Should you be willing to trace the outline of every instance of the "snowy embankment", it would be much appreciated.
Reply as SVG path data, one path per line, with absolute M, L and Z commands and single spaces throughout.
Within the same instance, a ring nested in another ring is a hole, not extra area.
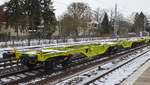
M 102 78 L 98 79 L 98 80 L 91 84 L 89 85 L 115 85 L 120 84 L 123 80 L 127 78 L 132 74 L 139 68 L 147 61 L 150 59 L 150 52 L 147 52 L 147 53 L 137 58 L 131 62 L 125 65 L 118 69 L 107 75 Z M 112 62 L 106 64 L 101 66 L 102 69 L 103 67 L 103 70 L 99 70 L 97 66 L 97 68 L 93 68 L 92 70 L 85 72 L 82 73 L 73 77 L 69 78 L 66 80 L 63 81 L 59 80 L 62 81 L 56 84 L 57 85 L 83 85 L 88 82 L 109 71 L 115 68 L 132 59 L 138 56 L 139 55 L 140 55 L 148 50 L 149 50 L 149 48 L 145 48 L 145 49 L 142 50 L 144 51 L 139 51 L 135 54 L 128 56 L 126 59 L 122 60 L 119 61 L 114 63 Z
M 30 45 L 37 45 L 41 44 L 39 45 L 47 44 L 51 44 L 49 43 L 53 44 L 58 43 L 62 43 L 67 42 L 65 43 L 70 42 L 74 42 L 74 39 L 73 38 L 69 38 L 63 39 L 65 38 L 61 39 L 49 39 L 51 40 L 47 39 L 39 39 L 41 40 L 37 39 L 33 39 L 29 41 L 27 39 L 23 40 L 13 40 L 4 42 L 0 42 L 0 46 L 2 47 L 6 45 L 9 46 L 27 46 L 30 41 Z M 92 37 L 90 38 L 77 38 L 76 41 L 89 41 L 96 40 L 100 40 L 113 39 L 109 37 Z

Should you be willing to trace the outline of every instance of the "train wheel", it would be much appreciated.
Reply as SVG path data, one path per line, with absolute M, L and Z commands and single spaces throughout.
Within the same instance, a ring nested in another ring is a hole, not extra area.
M 20 63 L 26 66 L 30 69 L 34 68 L 36 65 L 37 64 L 31 64 L 30 61 L 30 57 L 29 59 L 28 55 L 22 55 L 19 61 L 22 62 Z
M 48 59 L 44 62 L 44 66 L 46 70 L 54 70 L 56 66 L 55 60 L 53 59 Z
M 70 55 L 65 57 L 64 58 L 62 63 L 61 63 L 63 67 L 65 67 L 69 66 L 70 62 L 71 64 L 73 60 L 71 59 L 73 56 L 74 55 Z
M 69 63 L 71 63 L 68 59 L 66 62 L 65 60 L 62 64 L 63 67 L 65 67 L 69 66 Z
M 8 59 L 12 58 L 16 56 L 15 53 L 11 53 L 7 52 L 9 53 L 3 53 L 3 59 Z

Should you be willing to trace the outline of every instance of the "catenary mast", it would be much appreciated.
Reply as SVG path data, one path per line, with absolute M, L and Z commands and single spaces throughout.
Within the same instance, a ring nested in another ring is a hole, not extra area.
M 118 34 L 118 27 L 119 27 L 117 23 L 118 19 L 117 18 L 117 4 L 115 4 L 115 11 L 114 24 L 114 33 L 115 37 L 119 37 Z

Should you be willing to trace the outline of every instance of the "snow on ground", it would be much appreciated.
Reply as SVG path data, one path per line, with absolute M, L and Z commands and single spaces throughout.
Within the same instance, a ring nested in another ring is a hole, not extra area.
M 0 45 L 3 46 L 7 44 L 9 45 L 18 44 L 23 45 L 21 44 L 26 45 L 28 44 L 28 40 L 18 40 L 20 41 L 16 40 L 12 41 L 14 40 L 10 41 L 4 42 L 0 42 Z M 45 39 L 41 39 L 40 42 L 40 44 L 50 43 L 48 42 L 52 43 L 63 42 L 63 39 L 50 39 L 52 40 Z M 75 40 L 80 41 L 85 41 L 98 40 L 107 39 L 111 39 L 108 37 L 103 38 L 101 37 L 95 37 L 93 38 L 78 38 Z M 35 45 L 39 44 L 39 40 L 37 39 L 32 39 L 30 42 L 31 45 Z M 64 40 L 67 42 L 74 42 L 74 39 L 70 38 Z
M 149 52 L 145 54 L 131 62 L 124 66 L 119 69 L 118 69 L 110 74 L 106 75 L 105 77 L 101 78 L 98 80 L 93 84 L 90 85 L 115 85 L 119 83 L 129 76 L 134 72 L 143 64 L 148 60 L 150 59 L 150 52 Z M 94 69 L 83 73 L 81 74 L 68 79 L 60 82 L 55 85 L 83 85 L 87 82 L 98 77 L 99 76 L 115 68 L 116 67 L 117 67 L 128 61 L 141 54 L 145 52 L 150 48 L 145 48 L 144 51 L 139 51 L 134 55 L 132 55 L 128 56 L 128 58 L 117 63 L 109 63 L 102 66 L 100 66 L 104 69 L 102 70 L 100 70 L 97 68 Z
M 42 78 L 37 78 L 28 82 L 22 83 L 17 84 L 19 85 L 27 85 L 34 84 L 39 81 L 45 80 L 46 78 L 50 77 L 61 74 L 63 72 L 56 72 L 58 73 L 54 73 L 50 75 L 47 75 Z
M 134 72 L 142 65 L 150 58 L 149 56 L 150 54 L 149 52 L 148 54 L 144 55 L 144 57 L 137 58 L 137 59 L 132 62 L 131 62 L 119 69 L 108 75 L 103 78 L 105 79 L 102 78 L 96 81 L 95 83 L 97 85 L 113 85 L 120 84 L 123 80 L 124 79 L 128 77 L 129 76 Z M 90 85 L 94 85 L 94 84 L 90 84 Z

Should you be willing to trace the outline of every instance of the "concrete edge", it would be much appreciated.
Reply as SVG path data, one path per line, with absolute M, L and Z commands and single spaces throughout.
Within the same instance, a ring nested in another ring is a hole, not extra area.
M 128 78 L 119 85 L 133 85 L 135 82 L 144 72 L 145 71 L 150 67 L 150 61 L 149 61 L 146 63 L 135 72 Z

